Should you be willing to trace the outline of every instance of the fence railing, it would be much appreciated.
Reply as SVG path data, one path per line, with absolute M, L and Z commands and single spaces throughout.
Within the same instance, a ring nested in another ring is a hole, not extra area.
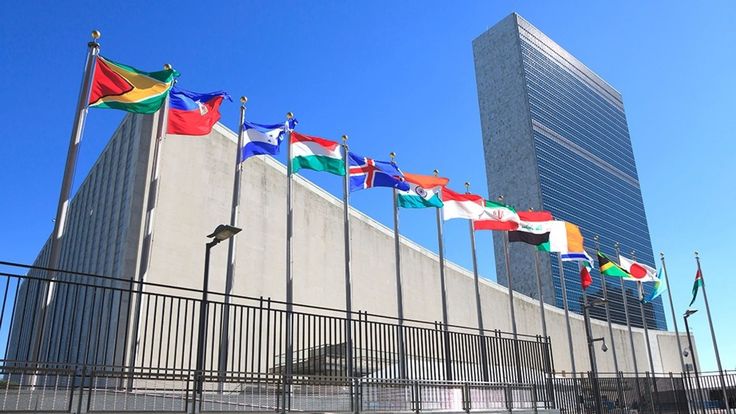
M 600 395 L 601 413 L 614 413 L 629 412 L 659 414 L 727 414 L 720 381 L 718 373 L 710 373 L 700 374 L 700 388 L 697 383 L 693 373 L 663 374 L 651 375 L 647 373 L 637 376 L 633 374 L 600 374 L 596 377 L 588 373 L 582 373 L 573 378 L 568 374 L 564 377 L 557 376 L 553 379 L 554 397 L 556 406 L 561 412 L 576 413 L 597 413 L 597 395 Z M 736 414 L 736 372 L 724 372 L 731 412 Z
M 540 336 L 513 335 L 499 331 L 487 331 L 482 335 L 473 327 L 445 326 L 437 322 L 406 320 L 401 325 L 392 317 L 356 311 L 349 320 L 344 310 L 296 304 L 290 314 L 282 301 L 233 295 L 226 304 L 222 293 L 209 292 L 209 299 L 203 302 L 201 290 L 151 283 L 139 283 L 126 279 L 40 268 L 0 262 L 16 272 L 0 272 L 0 332 L 8 332 L 3 359 L 5 366 L 34 362 L 41 368 L 52 364 L 74 366 L 105 366 L 117 371 L 143 369 L 164 372 L 174 370 L 196 370 L 198 351 L 203 350 L 202 371 L 218 371 L 220 376 L 236 376 L 241 373 L 284 374 L 287 363 L 287 317 L 292 319 L 293 351 L 293 375 L 317 377 L 356 377 L 415 380 L 547 384 L 553 369 L 549 340 Z M 348 355 L 352 355 L 353 372 L 348 372 Z M 352 344 L 347 343 L 347 329 L 352 331 Z
M 0 392 L 0 412 L 72 412 L 76 413 L 127 412 L 283 412 L 287 411 L 308 412 L 429 412 L 433 411 L 460 412 L 523 409 L 533 411 L 551 407 L 548 401 L 539 400 L 544 390 L 533 384 L 508 384 L 362 378 L 285 376 L 278 374 L 241 373 L 236 376 L 223 376 L 217 371 L 201 373 L 195 371 L 166 369 L 160 370 L 135 369 L 127 373 L 108 367 L 83 367 L 75 369 L 62 369 L 13 366 L 2 368 L 1 376 L 8 378 Z M 202 393 L 196 392 L 195 384 L 199 380 L 203 382 Z M 33 377 L 38 379 L 34 384 L 21 379 Z

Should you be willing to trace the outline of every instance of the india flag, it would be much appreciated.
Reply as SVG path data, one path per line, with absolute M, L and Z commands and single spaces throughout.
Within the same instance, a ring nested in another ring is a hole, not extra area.
M 432 207 L 441 208 L 443 205 L 440 195 L 441 190 L 449 181 L 449 179 L 441 177 L 404 173 L 403 176 L 406 182 L 410 187 L 408 191 L 398 191 L 398 206 L 405 208 L 425 208 Z
M 321 138 L 301 134 L 293 131 L 291 135 L 292 166 L 293 172 L 297 172 L 303 168 L 319 171 L 323 171 L 342 176 L 345 176 L 345 163 L 338 143 Z

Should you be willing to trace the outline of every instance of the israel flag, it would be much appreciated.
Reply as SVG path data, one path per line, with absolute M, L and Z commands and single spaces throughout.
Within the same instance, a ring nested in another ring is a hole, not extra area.
M 251 156 L 260 155 L 275 155 L 279 153 L 280 144 L 284 137 L 287 124 L 289 129 L 293 129 L 297 123 L 296 119 L 290 119 L 288 123 L 280 124 L 261 124 L 245 121 L 243 125 L 245 134 L 244 141 L 244 145 L 242 149 L 242 162 Z

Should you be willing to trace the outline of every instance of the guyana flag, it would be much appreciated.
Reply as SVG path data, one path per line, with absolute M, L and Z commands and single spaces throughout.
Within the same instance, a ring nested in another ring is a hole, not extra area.
M 599 251 L 598 250 L 597 255 L 599 265 L 599 269 L 600 273 L 606 276 L 625 278 L 632 278 L 632 276 L 621 267 L 609 259 L 606 255 Z
M 174 78 L 178 77 L 179 73 L 172 69 L 167 69 L 155 72 L 144 72 L 130 66 L 111 61 L 98 55 L 94 71 L 90 94 L 89 107 L 116 109 L 134 113 L 151 114 L 160 109 L 173 83 Z

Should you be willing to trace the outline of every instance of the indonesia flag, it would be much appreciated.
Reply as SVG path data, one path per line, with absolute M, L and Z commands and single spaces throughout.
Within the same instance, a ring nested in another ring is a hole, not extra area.
M 472 220 L 479 219 L 485 210 L 485 201 L 482 196 L 473 194 L 463 194 L 455 192 L 446 187 L 441 190 L 443 206 L 443 216 L 444 220 L 460 218 Z
M 218 122 L 221 116 L 219 110 L 221 104 L 223 99 L 232 100 L 226 92 L 220 91 L 208 93 L 199 93 L 185 90 L 174 86 L 170 92 L 167 134 L 198 136 L 208 135 L 211 131 L 214 124 Z

